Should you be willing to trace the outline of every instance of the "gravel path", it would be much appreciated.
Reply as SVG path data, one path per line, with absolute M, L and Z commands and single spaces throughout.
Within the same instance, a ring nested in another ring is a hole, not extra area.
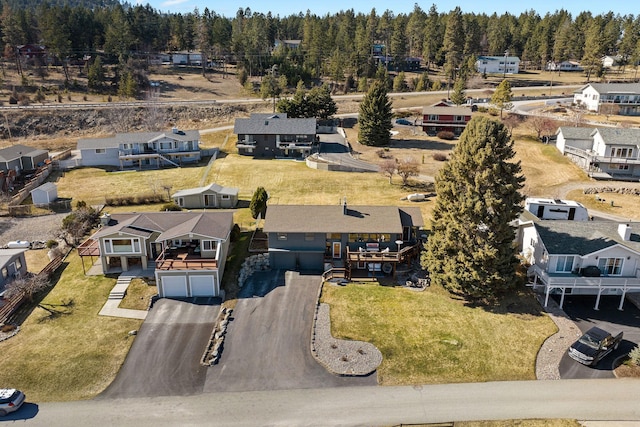
M 56 230 L 60 228 L 63 218 L 69 214 L 62 213 L 56 214 L 32 217 L 24 218 L 4 217 L 0 217 L 0 247 L 5 246 L 8 242 L 17 240 L 36 241 L 45 241 L 51 239 L 55 239 Z

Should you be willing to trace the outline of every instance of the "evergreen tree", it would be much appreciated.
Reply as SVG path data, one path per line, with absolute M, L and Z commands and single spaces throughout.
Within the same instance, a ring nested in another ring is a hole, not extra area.
M 397 74 L 395 78 L 393 80 L 393 91 L 396 92 L 402 92 L 406 91 L 407 87 L 405 80 L 405 73 L 401 71 L 401 72 Z
M 391 102 L 388 97 L 387 90 L 384 84 L 377 80 L 371 87 L 361 103 L 359 113 L 359 127 L 358 138 L 360 142 L 365 145 L 376 146 L 385 146 L 389 144 L 390 138 L 390 132 L 392 128 L 392 114 Z
M 455 105 L 460 106 L 466 102 L 465 83 L 464 79 L 462 77 L 458 77 L 454 83 L 453 92 L 451 96 L 451 100 Z
M 249 208 L 253 219 L 257 219 L 259 215 L 264 219 L 266 214 L 268 197 L 268 194 L 264 188 L 265 187 L 258 187 L 254 193 L 250 202 Z
M 127 70 L 122 76 L 118 84 L 118 95 L 122 98 L 134 98 L 137 94 L 137 84 L 135 79 L 132 73 Z
M 449 15 L 444 36 L 443 46 L 442 47 L 445 53 L 445 58 L 444 71 L 449 83 L 455 78 L 456 71 L 460 66 L 462 58 L 462 50 L 464 47 L 465 38 L 464 33 L 462 13 L 460 8 L 456 7 Z
M 90 89 L 99 90 L 103 87 L 105 80 L 105 71 L 99 56 L 98 55 L 90 66 L 88 70 L 88 86 Z
M 491 98 L 490 103 L 500 109 L 500 118 L 502 118 L 504 109 L 508 110 L 512 108 L 511 100 L 513 95 L 512 96 L 511 86 L 508 80 L 504 79 L 499 85 L 496 89 Z
M 421 259 L 421 265 L 430 272 L 433 283 L 443 286 L 452 293 L 462 295 L 471 300 L 490 303 L 514 285 L 516 278 L 516 267 L 518 263 L 513 245 L 516 230 L 509 224 L 517 217 L 521 210 L 520 204 L 523 198 L 519 191 L 523 186 L 520 163 L 511 162 L 515 154 L 509 132 L 502 124 L 484 117 L 475 117 L 468 124 L 453 152 L 451 158 L 439 172 L 436 179 L 437 203 L 433 214 L 432 231 Z

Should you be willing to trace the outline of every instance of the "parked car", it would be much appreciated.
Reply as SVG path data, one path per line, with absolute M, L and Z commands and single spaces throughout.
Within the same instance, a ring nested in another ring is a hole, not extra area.
M 25 400 L 25 394 L 19 390 L 13 389 L 0 389 L 0 416 L 4 416 L 10 413 L 18 410 L 23 404 Z
M 586 332 L 581 338 L 571 345 L 568 352 L 569 356 L 580 363 L 590 366 L 594 366 L 611 352 L 619 346 L 623 336 L 622 332 L 614 336 L 612 334 L 597 327 L 593 327 Z
M 403 125 L 413 125 L 413 122 L 409 121 L 409 120 L 401 118 L 395 120 L 396 124 Z

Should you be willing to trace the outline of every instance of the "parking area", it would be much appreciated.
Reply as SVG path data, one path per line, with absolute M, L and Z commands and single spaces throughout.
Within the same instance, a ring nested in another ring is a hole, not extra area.
M 229 324 L 220 363 L 208 369 L 204 392 L 216 392 L 314 388 L 365 385 L 377 385 L 376 373 L 366 377 L 341 377 L 331 374 L 314 360 L 310 350 L 311 332 L 315 305 L 321 281 L 320 276 L 303 274 L 295 272 L 270 271 L 255 273 L 244 286 Z
M 206 376 L 207 368 L 200 365 L 200 360 L 206 347 L 220 309 L 220 300 L 216 298 L 198 298 L 187 300 L 159 299 L 149 313 L 138 333 L 121 369 L 113 383 L 97 398 L 116 398 L 178 395 L 188 395 L 202 392 Z
M 567 314 L 576 324 L 582 333 L 595 326 L 615 334 L 623 331 L 623 340 L 618 349 L 608 356 L 594 367 L 584 366 L 570 358 L 566 352 L 563 356 L 559 368 L 561 379 L 608 378 L 613 378 L 614 362 L 619 358 L 625 355 L 640 342 L 640 310 L 629 301 L 625 301 L 623 312 L 617 309 L 620 300 L 620 296 L 603 296 L 600 301 L 599 310 L 594 309 L 596 296 L 570 296 L 564 300 L 564 310 Z

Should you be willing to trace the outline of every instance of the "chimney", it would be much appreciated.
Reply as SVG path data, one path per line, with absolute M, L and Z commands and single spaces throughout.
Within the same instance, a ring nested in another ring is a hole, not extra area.
M 108 226 L 111 219 L 111 215 L 107 213 L 104 213 L 104 214 L 100 216 L 100 222 L 102 226 Z
M 179 129 L 177 127 L 173 127 L 172 129 L 172 133 L 174 134 L 178 134 L 179 133 Z
M 343 215 L 346 215 L 347 213 L 347 201 L 346 197 L 347 196 L 343 197 L 342 204 L 341 202 L 343 209 Z
M 619 224 L 618 227 L 618 232 L 621 237 L 624 241 L 628 241 L 630 240 L 631 232 L 631 228 L 629 224 Z

